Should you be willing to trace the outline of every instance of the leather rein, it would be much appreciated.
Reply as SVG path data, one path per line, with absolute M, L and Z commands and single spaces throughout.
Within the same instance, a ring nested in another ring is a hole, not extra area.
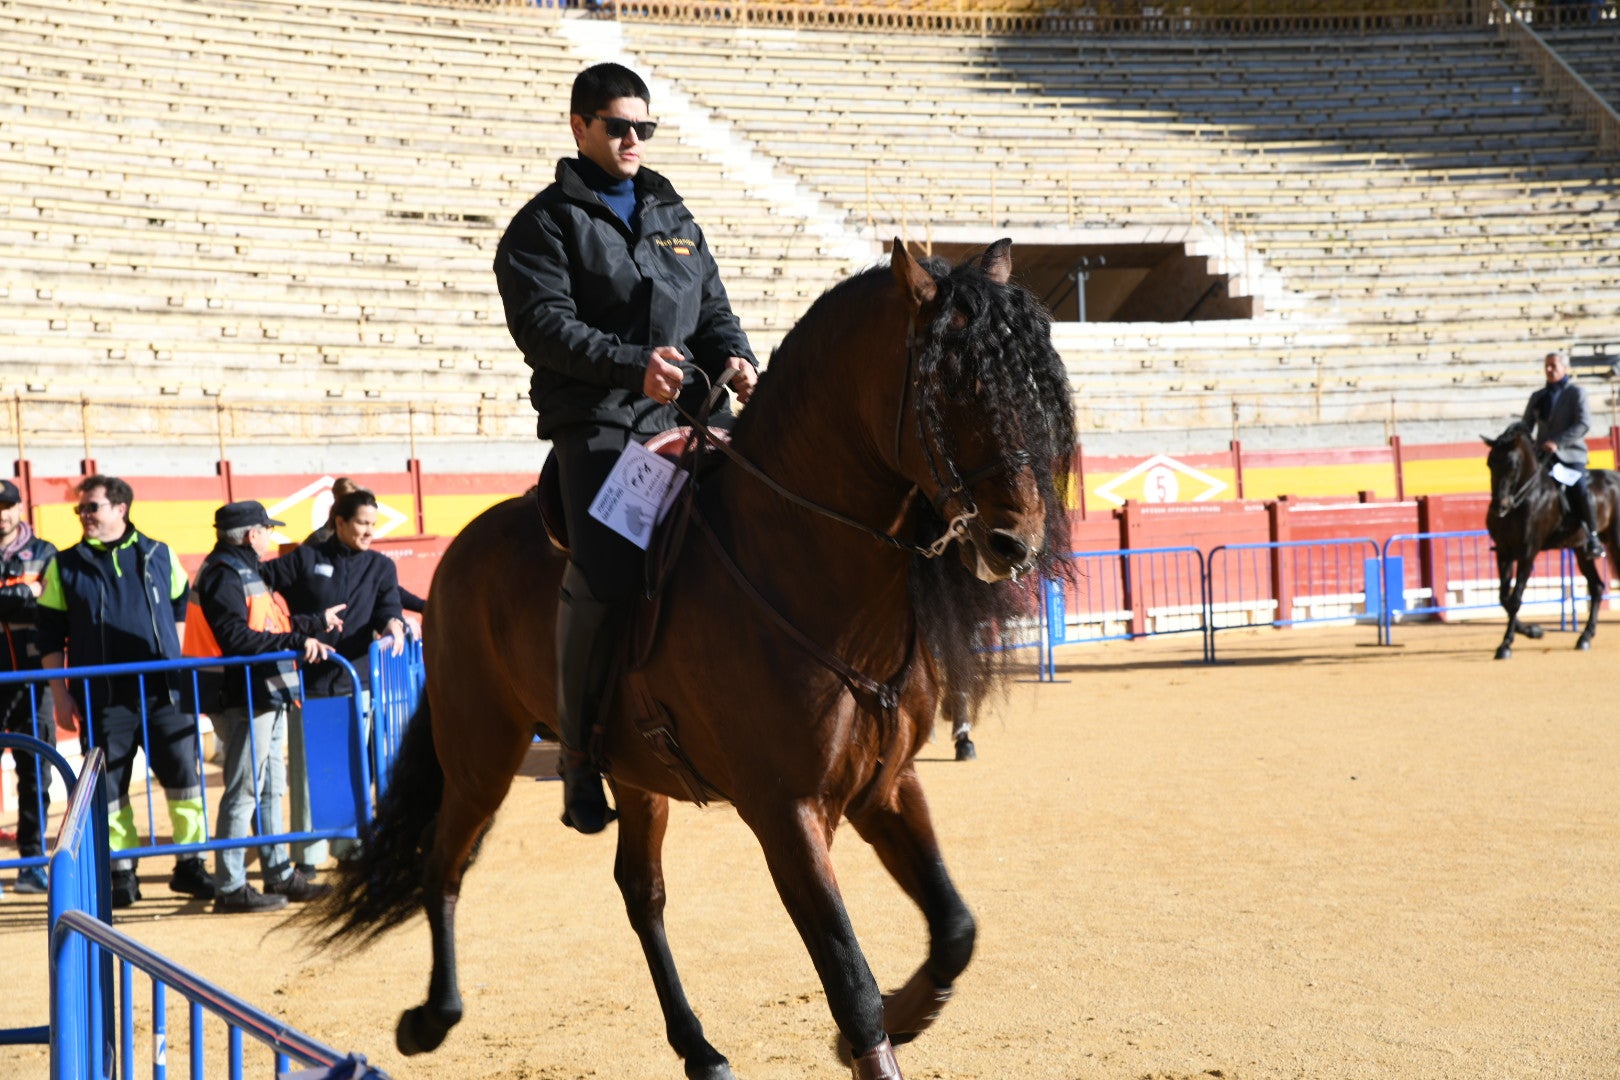
M 715 439 L 707 422 L 731 376 L 729 369 L 712 386 L 696 416 L 675 401 L 675 408 L 696 433 L 692 454 L 692 478 L 682 495 L 683 515 L 695 522 L 727 575 L 782 633 L 819 664 L 835 674 L 856 700 L 866 700 L 879 722 L 880 755 L 876 774 L 848 813 L 858 814 L 883 793 L 895 754 L 890 752 L 900 732 L 899 705 L 915 661 L 918 636 L 914 628 L 908 639 L 906 655 L 896 675 L 885 683 L 870 677 L 805 633 L 758 590 L 696 506 L 698 468 L 704 453 L 712 448 L 789 503 L 862 533 L 886 545 L 926 559 L 937 558 L 967 532 L 968 524 L 979 515 L 970 488 L 986 477 L 1008 468 L 1021 469 L 1031 459 L 1027 450 L 1016 451 L 1001 460 L 963 476 L 948 453 L 940 447 L 943 471 L 952 481 L 947 489 L 919 407 L 916 411 L 918 433 L 931 474 L 943 493 L 932 500 L 939 517 L 953 500 L 960 506 L 939 537 L 927 544 L 914 543 L 825 506 L 788 489 L 724 441 Z M 916 387 L 921 342 L 914 322 L 908 326 L 906 376 L 895 426 L 896 458 L 898 462 L 906 408 Z M 921 488 L 914 483 L 902 501 L 900 516 Z M 707 374 L 693 367 L 707 381 Z

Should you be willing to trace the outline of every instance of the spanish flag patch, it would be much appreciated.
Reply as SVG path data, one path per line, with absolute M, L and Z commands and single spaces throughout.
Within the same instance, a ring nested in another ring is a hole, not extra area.
M 686 246 L 672 246 L 671 250 L 676 254 L 684 256 L 689 256 L 691 253 L 691 249 Z

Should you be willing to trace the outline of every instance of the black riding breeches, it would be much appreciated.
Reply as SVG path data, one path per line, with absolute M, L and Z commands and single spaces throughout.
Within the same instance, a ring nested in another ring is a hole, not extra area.
M 645 552 L 588 513 L 590 505 L 627 444 L 637 437 L 626 429 L 596 425 L 576 425 L 554 433 L 552 439 L 557 466 L 572 562 L 582 572 L 595 599 L 611 604 L 628 599 L 644 586 Z

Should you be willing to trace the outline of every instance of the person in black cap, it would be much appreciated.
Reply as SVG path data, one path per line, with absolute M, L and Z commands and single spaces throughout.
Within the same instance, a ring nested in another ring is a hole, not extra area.
M 196 657 L 239 656 L 299 650 L 307 663 L 320 662 L 333 651 L 315 636 L 342 626 L 341 604 L 314 615 L 286 616 L 260 574 L 260 561 L 271 546 L 270 528 L 280 526 L 257 501 L 237 501 L 218 508 L 214 516 L 217 543 L 198 572 L 188 605 L 184 653 Z M 199 679 L 199 710 L 208 712 L 223 746 L 224 793 L 218 807 L 216 840 L 282 833 L 281 801 L 286 789 L 287 716 L 300 688 L 295 663 L 285 660 L 216 670 L 214 679 Z M 291 863 L 285 843 L 260 848 L 265 892 L 257 892 L 246 880 L 244 848 L 228 848 L 217 851 L 215 913 L 240 913 L 270 910 L 324 896 L 331 886 L 312 884 Z
M 5 636 L 5 648 L 0 650 L 0 671 L 39 670 L 41 665 L 35 636 L 36 608 L 45 569 L 57 554 L 56 546 L 36 536 L 27 519 L 20 492 L 11 480 L 0 479 L 0 624 Z M 43 855 L 44 825 L 48 811 L 51 768 L 33 755 L 13 750 L 19 801 L 17 841 L 23 859 Z M 0 687 L 0 730 L 28 735 L 55 744 L 55 718 L 46 698 L 33 693 L 27 684 Z M 20 893 L 45 893 L 48 880 L 41 867 L 26 867 L 19 872 L 14 888 Z

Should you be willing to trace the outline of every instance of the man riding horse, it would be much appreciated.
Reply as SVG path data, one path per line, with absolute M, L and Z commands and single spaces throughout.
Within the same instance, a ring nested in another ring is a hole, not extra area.
M 739 401 L 747 402 L 757 379 L 757 363 L 730 305 L 702 233 L 669 181 L 641 164 L 641 151 L 658 125 L 649 118 L 650 91 L 642 79 L 624 66 L 605 62 L 582 71 L 572 86 L 570 125 L 579 156 L 557 162 L 556 180 L 515 215 L 497 249 L 495 271 L 511 334 L 534 371 L 530 398 L 539 415 L 538 435 L 552 441 L 568 532 L 569 565 L 562 581 L 557 618 L 558 721 L 566 823 L 584 833 L 598 832 L 612 820 L 596 763 L 590 759 L 592 729 L 628 604 L 642 583 L 644 555 L 634 544 L 590 516 L 587 509 L 629 441 L 643 442 L 680 424 L 674 404 L 683 393 L 682 362 L 692 362 L 715 381 L 727 371 Z M 682 401 L 694 413 L 706 387 L 689 386 Z
M 1594 560 L 1602 558 L 1606 551 L 1601 543 L 1589 486 L 1588 455 L 1585 438 L 1590 426 L 1590 414 L 1585 390 L 1571 378 L 1567 361 L 1562 352 L 1552 351 L 1544 357 L 1545 386 L 1531 394 L 1523 419 L 1538 447 L 1550 455 L 1561 470 L 1554 467 L 1554 475 L 1567 493 L 1571 512 L 1584 526 L 1587 537 L 1585 551 Z

